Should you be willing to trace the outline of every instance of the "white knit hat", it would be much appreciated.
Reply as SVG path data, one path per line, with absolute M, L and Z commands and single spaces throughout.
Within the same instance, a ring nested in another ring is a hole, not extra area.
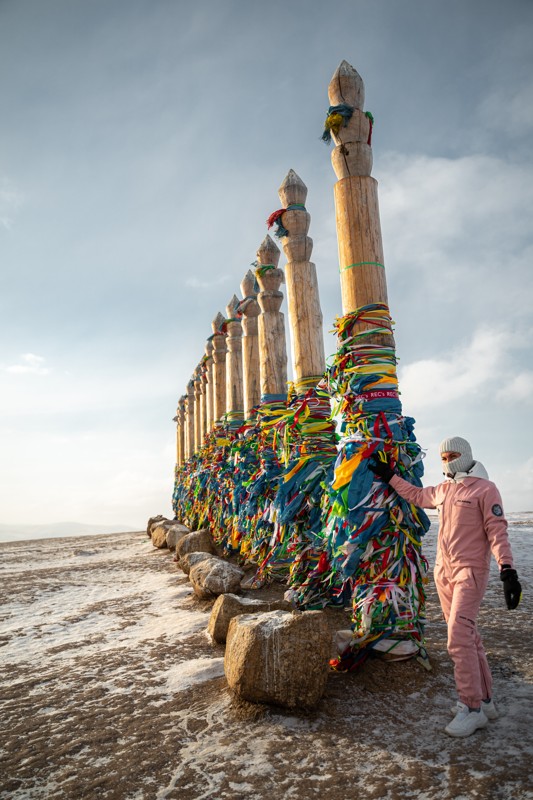
M 471 447 L 468 441 L 461 437 L 455 436 L 444 439 L 440 445 L 440 453 L 449 452 L 456 452 L 460 453 L 460 457 L 447 462 L 445 472 L 453 475 L 459 472 L 468 472 L 472 467 L 474 463 Z

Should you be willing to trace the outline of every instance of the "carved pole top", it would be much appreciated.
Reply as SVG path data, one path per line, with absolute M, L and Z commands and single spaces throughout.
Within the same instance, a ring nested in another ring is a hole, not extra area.
M 256 296 L 258 289 L 256 281 L 256 277 L 252 270 L 248 269 L 242 280 L 240 284 L 240 288 L 241 292 L 243 298 L 247 298 Z
M 241 291 L 243 298 L 238 306 L 239 314 L 243 316 L 243 321 L 246 332 L 251 332 L 250 328 L 246 326 L 246 319 L 257 317 L 260 313 L 260 308 L 257 302 L 257 295 L 260 289 L 257 280 L 256 275 L 249 269 L 240 284 Z
M 278 191 L 279 197 L 282 204 L 285 208 L 291 205 L 300 204 L 305 206 L 308 191 L 305 184 L 293 169 L 290 169 L 280 187 Z
M 354 67 L 349 64 L 346 60 L 343 60 L 338 67 L 333 75 L 328 88 L 328 95 L 331 106 L 347 104 L 357 109 L 362 110 L 364 106 L 365 92 L 363 80 Z
M 211 358 L 212 356 L 213 348 L 213 344 L 211 338 L 210 338 L 206 340 L 205 348 L 205 352 L 207 359 Z
M 237 318 L 238 314 L 237 309 L 239 305 L 239 300 L 235 294 L 234 294 L 227 304 L 226 309 L 227 319 L 232 319 Z
M 212 322 L 212 329 L 214 334 L 222 332 L 220 331 L 225 321 L 225 318 L 219 311 L 216 316 Z
M 272 266 L 277 267 L 279 262 L 280 254 L 280 250 L 270 236 L 268 233 L 257 251 L 257 259 L 260 266 L 272 265 Z

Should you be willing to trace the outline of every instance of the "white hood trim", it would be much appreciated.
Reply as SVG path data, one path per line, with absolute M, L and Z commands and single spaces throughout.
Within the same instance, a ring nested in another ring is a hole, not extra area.
M 452 478 L 448 478 L 449 481 L 456 482 L 460 482 L 466 478 L 472 477 L 484 479 L 489 481 L 489 476 L 484 466 L 481 462 L 475 461 L 471 469 L 467 472 L 457 472 Z

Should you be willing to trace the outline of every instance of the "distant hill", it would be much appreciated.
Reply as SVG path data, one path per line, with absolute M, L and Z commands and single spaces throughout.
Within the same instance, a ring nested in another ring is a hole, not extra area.
M 29 539 L 51 538 L 56 537 L 86 536 L 110 533 L 116 533 L 142 530 L 146 526 L 132 525 L 97 525 L 66 521 L 68 522 L 63 522 L 43 524 L 10 524 L 0 523 L 0 541 L 19 541 Z

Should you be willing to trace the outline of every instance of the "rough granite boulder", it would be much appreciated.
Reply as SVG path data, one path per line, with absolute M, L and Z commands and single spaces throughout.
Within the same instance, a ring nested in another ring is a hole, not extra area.
M 171 526 L 166 526 L 166 539 L 168 550 L 175 550 L 177 544 L 182 538 L 190 533 L 190 529 L 188 527 L 177 522 L 173 522 Z
M 212 599 L 224 593 L 234 593 L 240 590 L 240 583 L 245 574 L 242 570 L 221 558 L 215 557 L 208 560 L 202 560 L 191 567 L 189 577 L 195 594 L 201 599 Z
M 207 629 L 213 640 L 218 643 L 225 643 L 230 622 L 236 616 L 243 614 L 255 614 L 280 609 L 289 610 L 290 606 L 285 600 L 270 601 L 244 597 L 240 597 L 234 594 L 228 593 L 219 596 L 212 609 Z
M 178 565 L 186 575 L 189 575 L 191 568 L 199 562 L 211 559 L 218 559 L 218 556 L 211 554 L 213 553 L 199 552 L 195 552 L 191 553 L 187 553 L 178 559 Z
M 147 526 L 147 534 L 150 538 L 152 534 L 152 529 L 155 524 L 165 521 L 169 521 L 162 515 L 157 515 L 157 516 L 149 518 Z
M 327 682 L 332 645 L 332 636 L 324 613 L 320 611 L 293 613 L 278 610 L 260 614 L 235 616 L 230 622 L 224 664 L 226 678 L 230 689 L 240 698 L 251 702 L 272 704 L 290 708 L 314 708 L 323 695 Z
M 187 553 L 200 552 L 215 553 L 215 548 L 213 540 L 209 530 L 205 529 L 201 529 L 190 533 L 183 537 L 176 545 L 176 554 L 179 559 Z
M 155 523 L 152 527 L 151 537 L 154 547 L 162 549 L 168 547 L 166 537 L 167 530 L 170 522 L 169 520 L 158 523 Z

